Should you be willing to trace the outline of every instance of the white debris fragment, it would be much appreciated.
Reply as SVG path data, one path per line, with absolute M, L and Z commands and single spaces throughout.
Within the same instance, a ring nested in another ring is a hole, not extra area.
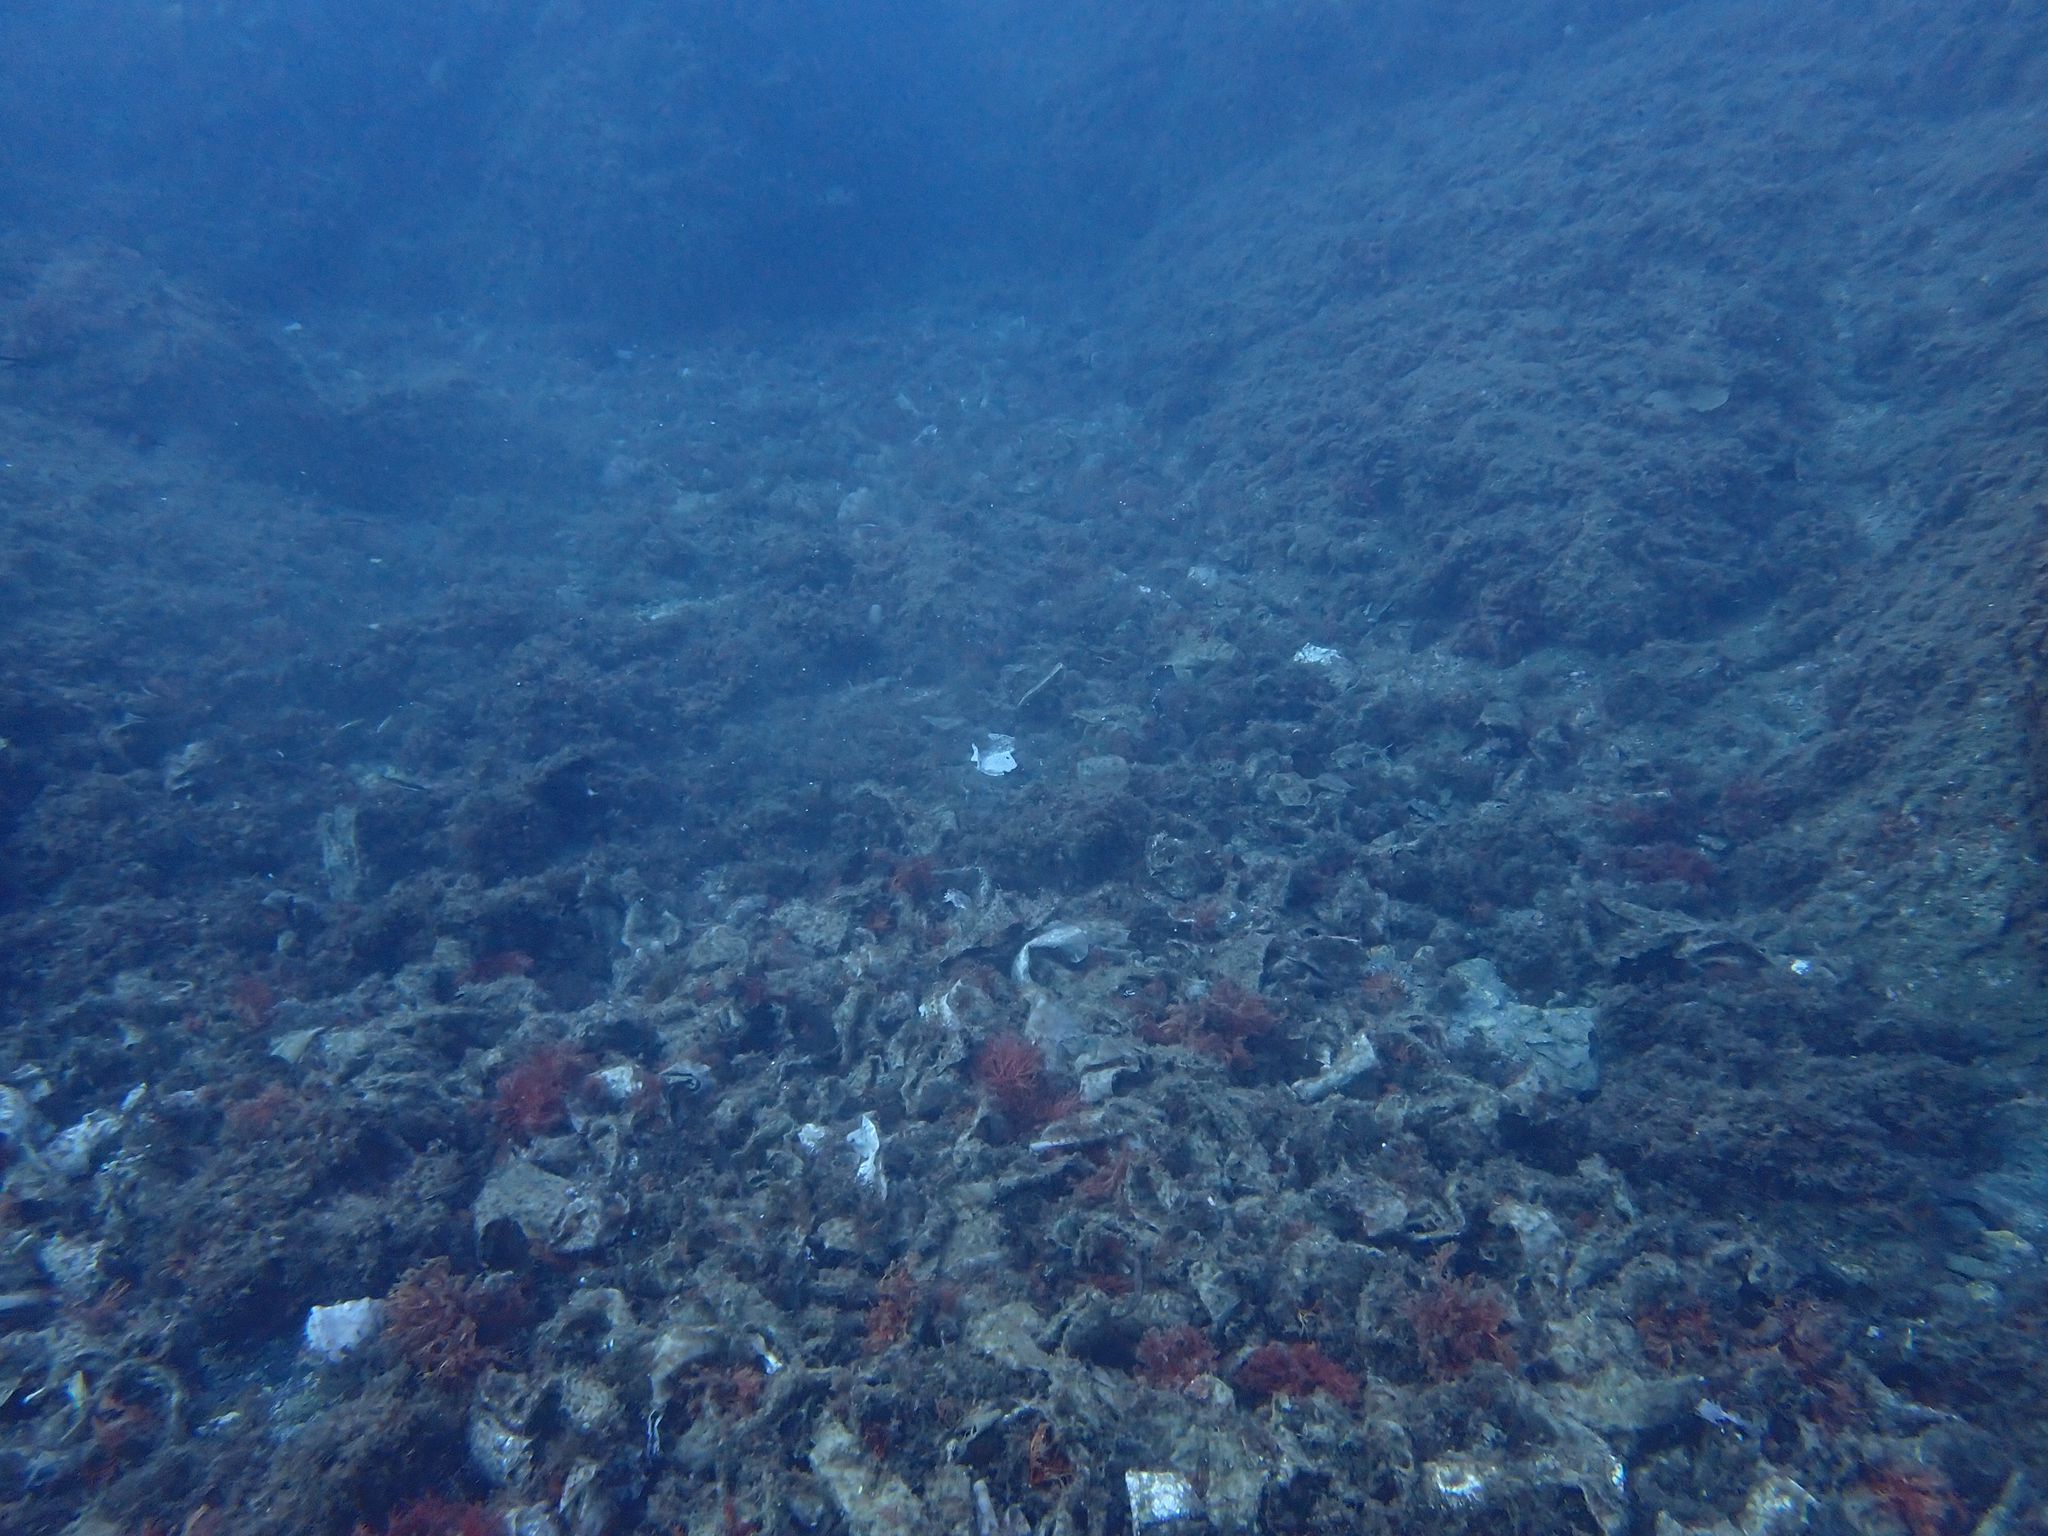
M 1031 955 L 1037 950 L 1048 950 L 1077 965 L 1086 960 L 1096 940 L 1090 927 L 1080 924 L 1058 924 L 1025 941 L 1013 959 L 1012 978 L 1020 989 L 1029 990 L 1035 986 L 1030 965 Z
M 278 1037 L 271 1045 L 269 1053 L 272 1057 L 296 1066 L 324 1031 L 318 1027 L 309 1027 L 288 1032 Z
M 1126 1471 L 1125 1478 L 1132 1528 L 1138 1531 L 1179 1521 L 1201 1518 L 1204 1513 L 1202 1502 L 1191 1481 L 1178 1472 L 1131 1469 Z
M 1293 662 L 1321 670 L 1330 683 L 1340 691 L 1348 690 L 1358 680 L 1357 668 L 1336 648 L 1313 643 L 1305 643 L 1292 655 Z
M 380 1331 L 384 1317 L 384 1302 L 373 1298 L 363 1298 L 325 1306 L 314 1306 L 309 1310 L 304 1327 L 304 1341 L 308 1351 L 329 1362 L 337 1361 Z
M 1312 1077 L 1293 1082 L 1293 1091 L 1303 1103 L 1313 1103 L 1377 1073 L 1380 1064 L 1376 1049 L 1369 1034 L 1362 1032 L 1355 1036 L 1333 1057 L 1322 1064 L 1322 1070 Z
M 217 754 L 215 747 L 204 741 L 193 741 L 169 756 L 165 761 L 162 772 L 162 786 L 167 795 L 179 793 L 190 788 L 194 775 L 213 761 Z
M 814 1157 L 824 1144 L 829 1134 L 827 1128 L 814 1122 L 807 1122 L 799 1127 L 793 1135 L 806 1156 Z
M 970 758 L 976 769 L 985 776 L 995 777 L 1007 775 L 1018 767 L 1015 737 L 997 733 L 989 733 L 982 744 L 970 745 Z
M 857 1182 L 874 1190 L 878 1198 L 887 1198 L 887 1179 L 880 1165 L 881 1135 L 872 1113 L 863 1113 L 857 1127 L 847 1134 L 845 1138 L 860 1160 L 855 1172 Z
M 1058 1128 L 1028 1143 L 1028 1150 L 1036 1156 L 1055 1156 L 1075 1151 L 1103 1146 L 1120 1139 L 1117 1133 L 1105 1129 L 1096 1120 L 1076 1121 L 1070 1118 L 1054 1123 Z
M 747 1334 L 747 1342 L 759 1361 L 764 1375 L 773 1376 L 785 1368 L 786 1362 L 770 1346 L 765 1336 L 757 1332 Z
M 649 1080 L 646 1073 L 634 1063 L 620 1063 L 590 1073 L 589 1084 L 610 1105 L 621 1106 L 644 1102 L 650 1092 Z
M 964 983 L 957 979 L 943 992 L 921 1001 L 918 1007 L 918 1016 L 924 1020 L 936 1019 L 947 1033 L 956 1035 L 963 1032 L 965 1026 L 959 1011 L 953 1001 L 954 994 L 962 989 Z

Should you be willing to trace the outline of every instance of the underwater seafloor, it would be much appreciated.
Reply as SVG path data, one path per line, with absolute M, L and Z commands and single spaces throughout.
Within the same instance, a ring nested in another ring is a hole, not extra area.
M 19 1534 L 1221 1532 L 1992 1533 L 2040 1530 L 2048 1487 L 2048 1153 L 2040 1078 L 2048 291 L 2041 23 L 1968 5 L 1940 17 L 1874 6 L 1868 38 L 1686 12 L 1604 42 L 1570 69 L 1482 84 L 1386 142 L 1332 135 L 1175 211 L 1098 289 L 993 293 L 731 346 L 623 348 L 316 315 L 281 333 L 116 247 L 14 234 L 0 253 L 1 555 L 0 1528 Z

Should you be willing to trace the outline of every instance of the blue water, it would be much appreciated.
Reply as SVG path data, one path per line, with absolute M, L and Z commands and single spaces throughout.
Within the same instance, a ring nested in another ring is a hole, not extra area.
M 2048 19 L 2004 0 L 1807 5 L 989 0 L 70 4 L 0 14 L 0 1531 L 579 1536 L 632 1532 L 2013 1532 L 2042 1522 L 2048 1153 L 2039 1120 L 2048 639 L 2040 541 Z

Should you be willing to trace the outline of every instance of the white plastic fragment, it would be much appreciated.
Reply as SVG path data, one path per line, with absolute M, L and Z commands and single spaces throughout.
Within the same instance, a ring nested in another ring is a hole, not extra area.
M 324 1031 L 318 1027 L 309 1027 L 288 1032 L 278 1037 L 271 1045 L 269 1053 L 272 1057 L 296 1066 Z
M 1039 950 L 1048 950 L 1077 965 L 1086 960 L 1093 947 L 1094 939 L 1091 929 L 1083 924 L 1059 924 L 1045 930 L 1024 942 L 1013 960 L 1012 977 L 1018 988 L 1028 990 L 1034 987 L 1030 964 L 1032 954 Z
M 952 1000 L 955 993 L 961 989 L 964 983 L 956 979 L 945 991 L 919 1003 L 918 1012 L 920 1019 L 930 1020 L 935 1018 L 949 1034 L 960 1034 L 964 1028 L 963 1021 Z
M 1018 698 L 1015 708 L 1021 709 L 1063 675 L 1066 669 L 1063 662 L 1056 662 L 1050 671 Z
M 1048 1046 L 1062 1046 L 1073 1038 L 1080 1027 L 1077 1018 L 1048 987 L 1038 984 L 1032 972 L 1032 957 L 1041 950 L 1057 954 L 1075 966 L 1086 960 L 1101 934 L 1087 925 L 1059 923 L 1024 942 L 1013 961 L 1012 977 L 1030 1007 L 1024 1033 L 1035 1041 Z
M 1069 1117 L 1055 1123 L 1055 1127 L 1028 1144 L 1028 1149 L 1033 1155 L 1047 1157 L 1103 1146 L 1120 1139 L 1119 1133 L 1106 1129 L 1095 1119 L 1079 1121 Z
M 863 1113 L 857 1126 L 845 1138 L 860 1160 L 854 1175 L 858 1183 L 874 1190 L 878 1197 L 887 1198 L 887 1179 L 880 1165 L 881 1135 L 872 1113 Z
M 1311 1078 L 1296 1081 L 1292 1086 L 1295 1095 L 1304 1103 L 1312 1103 L 1348 1087 L 1355 1082 L 1376 1073 L 1380 1065 L 1375 1046 L 1369 1034 L 1361 1032 L 1324 1064 L 1321 1071 Z
M 176 794 L 190 788 L 193 776 L 217 756 L 215 748 L 207 742 L 195 740 L 169 756 L 165 761 L 162 772 L 162 785 L 166 794 Z
M 1131 1469 L 1124 1474 L 1133 1530 L 1143 1531 L 1148 1528 L 1202 1517 L 1204 1512 L 1201 1500 L 1191 1481 L 1179 1472 Z
M 1357 679 L 1357 668 L 1336 648 L 1313 643 L 1304 643 L 1291 658 L 1298 664 L 1313 667 L 1323 672 L 1330 683 L 1341 691 L 1349 689 Z
M 304 1327 L 304 1341 L 308 1351 L 331 1363 L 337 1361 L 381 1331 L 384 1315 L 384 1302 L 373 1298 L 362 1298 L 326 1306 L 314 1306 L 309 1310 Z
M 970 745 L 970 758 L 976 769 L 985 776 L 997 777 L 1009 774 L 1018 767 L 1015 737 L 997 733 L 989 733 L 982 744 Z
M 829 1135 L 827 1128 L 814 1122 L 807 1122 L 797 1128 L 794 1135 L 799 1146 L 807 1157 L 814 1157 L 825 1143 Z

